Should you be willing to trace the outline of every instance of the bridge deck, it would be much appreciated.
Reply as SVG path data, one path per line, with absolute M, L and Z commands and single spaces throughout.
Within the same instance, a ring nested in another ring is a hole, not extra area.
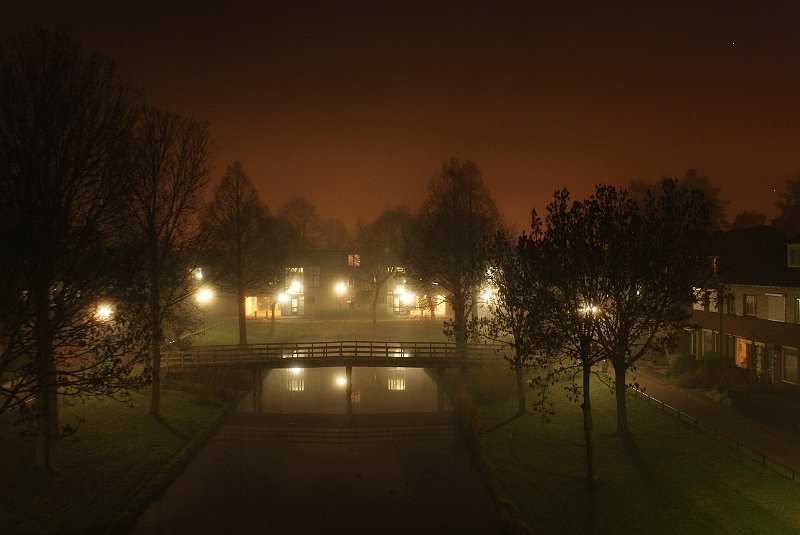
M 336 341 L 332 342 L 311 342 L 252 344 L 246 347 L 234 346 L 199 346 L 187 351 L 177 351 L 165 352 L 162 356 L 161 368 L 178 369 L 209 367 L 247 368 L 340 367 L 344 366 L 440 368 L 506 366 L 506 359 L 511 353 L 509 347 L 499 344 L 469 344 L 465 351 L 456 349 L 455 343 L 441 342 L 390 342 L 368 341 Z

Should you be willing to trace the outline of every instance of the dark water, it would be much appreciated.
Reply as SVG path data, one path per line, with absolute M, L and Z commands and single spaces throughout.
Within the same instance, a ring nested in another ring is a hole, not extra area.
M 449 411 L 438 412 L 437 386 L 433 377 L 420 368 L 352 369 L 352 415 L 347 415 L 346 377 L 344 369 L 273 370 L 264 376 L 260 411 L 255 411 L 249 395 L 161 498 L 153 502 L 140 517 L 132 533 L 284 534 L 355 533 L 499 533 L 499 521 L 494 504 L 455 427 Z
M 260 407 L 262 413 L 306 413 L 345 414 L 347 410 L 346 372 L 343 368 L 277 369 L 264 372 L 262 397 Z M 352 410 L 354 414 L 364 414 L 406 412 L 437 412 L 437 386 L 434 377 L 422 369 L 397 367 L 393 368 L 357 368 L 352 368 Z M 253 399 L 249 395 L 240 406 L 241 411 L 253 412 Z

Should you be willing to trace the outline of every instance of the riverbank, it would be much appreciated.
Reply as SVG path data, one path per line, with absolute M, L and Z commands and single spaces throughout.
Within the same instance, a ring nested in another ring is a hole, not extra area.
M 23 435 L 13 423 L 13 414 L 0 418 L 0 510 L 2 531 L 9 534 L 42 533 L 90 533 L 126 531 L 144 505 L 161 492 L 182 469 L 216 428 L 227 409 L 240 398 L 235 391 L 207 393 L 199 392 L 191 393 L 175 388 L 162 388 L 161 419 L 156 420 L 149 415 L 149 388 L 133 394 L 132 403 L 122 403 L 108 399 L 96 399 L 70 406 L 63 405 L 61 411 L 62 423 L 81 422 L 77 434 L 56 442 L 51 455 L 56 473 L 44 475 L 34 467 L 31 437 Z
M 616 411 L 613 395 L 598 382 L 593 384 L 592 396 L 597 452 L 597 462 L 600 479 L 593 490 L 587 485 L 581 411 L 578 405 L 567 401 L 563 391 L 553 391 L 556 414 L 551 422 L 543 424 L 538 414 L 516 415 L 516 396 L 499 395 L 479 386 L 481 381 L 470 381 L 479 412 L 481 435 L 479 445 L 481 454 L 489 465 L 489 485 L 511 504 L 508 508 L 521 532 L 525 524 L 542 533 L 789 533 L 800 529 L 800 513 L 795 505 L 800 501 L 800 487 L 708 436 L 635 399 L 629 401 L 630 428 L 633 434 L 631 442 L 623 442 L 615 435 Z

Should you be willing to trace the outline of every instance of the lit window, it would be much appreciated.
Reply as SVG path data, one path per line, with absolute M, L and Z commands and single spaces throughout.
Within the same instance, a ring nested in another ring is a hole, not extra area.
M 360 254 L 348 254 L 348 266 L 360 266 Z
M 756 295 L 744 295 L 744 315 L 749 316 L 756 316 L 757 314 L 756 299 Z
M 698 288 L 694 288 L 694 295 L 693 310 L 705 310 L 705 298 L 703 290 Z
M 708 290 L 706 297 L 706 301 L 708 302 L 709 306 L 708 310 L 711 312 L 718 312 L 718 303 L 717 292 L 713 290 Z

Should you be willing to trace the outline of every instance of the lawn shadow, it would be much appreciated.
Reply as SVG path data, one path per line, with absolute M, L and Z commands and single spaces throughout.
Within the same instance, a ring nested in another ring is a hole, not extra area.
M 527 413 L 521 413 L 517 412 L 512 416 L 492 426 L 486 430 L 486 434 L 492 432 L 504 426 L 509 424 L 514 421 L 525 415 Z
M 181 432 L 165 420 L 163 416 L 159 414 L 153 418 L 161 425 L 171 433 L 182 440 L 187 440 L 191 437 Z

